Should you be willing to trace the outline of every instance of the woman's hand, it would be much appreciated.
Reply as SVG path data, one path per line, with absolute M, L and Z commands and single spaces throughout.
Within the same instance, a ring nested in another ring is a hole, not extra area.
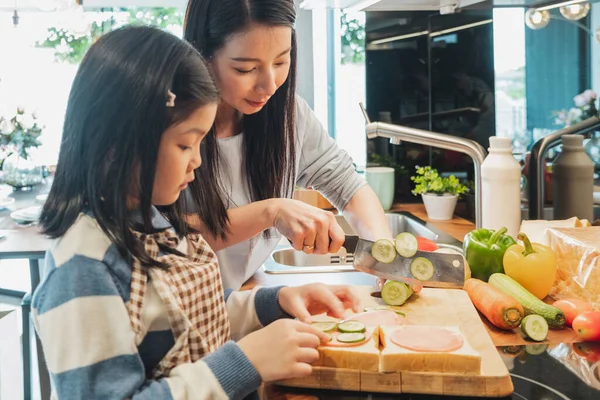
M 304 286 L 294 287 L 284 287 L 279 290 L 279 303 L 282 309 L 287 313 L 306 323 L 312 323 L 311 316 L 316 314 L 327 313 L 336 318 L 344 318 L 346 309 L 351 309 L 355 312 L 361 312 L 361 307 L 360 300 L 351 287 L 342 285 L 338 286 L 334 286 L 321 284 L 309 284 Z
M 321 343 L 326 343 L 330 339 L 328 335 L 312 326 L 299 321 L 288 319 L 280 319 L 259 330 L 248 335 L 238 341 L 238 345 L 255 368 L 263 381 L 267 382 L 307 376 L 311 374 L 312 370 L 311 364 L 319 360 L 319 354 L 317 348 Z
M 345 235 L 332 213 L 293 199 L 275 199 L 273 226 L 284 236 L 290 241 L 294 249 L 310 254 L 320 254 L 335 253 L 339 251 L 344 242 Z

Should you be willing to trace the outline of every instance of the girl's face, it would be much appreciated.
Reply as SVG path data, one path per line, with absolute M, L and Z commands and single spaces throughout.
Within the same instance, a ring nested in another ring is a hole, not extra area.
M 288 27 L 279 26 L 273 27 L 253 24 L 248 31 L 230 37 L 226 42 L 225 46 L 216 52 L 211 61 L 211 65 L 224 102 L 243 114 L 252 114 L 260 111 L 269 99 L 286 80 L 289 74 L 290 62 L 290 54 L 292 43 L 292 30 Z
M 210 104 L 200 108 L 190 115 L 190 117 L 180 123 L 168 128 L 162 135 L 159 147 L 151 204 L 160 206 L 173 204 L 178 199 L 180 192 L 186 188 L 189 182 L 194 181 L 194 170 L 201 165 L 200 144 L 212 126 L 216 115 L 217 104 Z

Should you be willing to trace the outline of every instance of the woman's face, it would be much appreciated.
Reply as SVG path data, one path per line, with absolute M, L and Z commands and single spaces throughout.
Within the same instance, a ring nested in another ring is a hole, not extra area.
M 286 80 L 289 74 L 290 62 L 290 54 L 292 43 L 292 31 L 290 27 L 278 26 L 274 27 L 252 24 L 250 29 L 242 33 L 231 36 L 226 42 L 225 46 L 215 53 L 211 61 L 211 65 L 218 85 L 221 91 L 222 101 L 244 114 L 252 114 L 260 111 L 269 99 Z

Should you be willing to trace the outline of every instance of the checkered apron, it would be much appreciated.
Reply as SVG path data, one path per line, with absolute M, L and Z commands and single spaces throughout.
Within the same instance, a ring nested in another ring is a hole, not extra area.
M 152 371 L 147 372 L 149 378 L 154 379 L 167 376 L 173 368 L 183 363 L 194 362 L 222 346 L 230 337 L 230 327 L 225 305 L 222 283 L 217 258 L 207 242 L 198 234 L 187 235 L 188 253 L 187 258 L 172 254 L 159 254 L 159 244 L 176 249 L 181 239 L 170 229 L 155 233 L 147 234 L 132 232 L 144 245 L 146 252 L 154 259 L 169 265 L 167 270 L 156 267 L 144 268 L 138 260 L 134 258 L 130 295 L 127 305 L 131 322 L 136 338 L 136 346 L 140 344 L 146 334 L 141 325 L 141 312 L 148 283 L 152 284 L 166 307 L 170 324 L 176 343 Z

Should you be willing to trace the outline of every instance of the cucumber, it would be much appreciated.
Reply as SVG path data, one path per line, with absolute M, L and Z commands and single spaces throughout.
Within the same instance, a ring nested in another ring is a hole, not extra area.
M 339 324 L 337 327 L 338 330 L 343 333 L 361 333 L 366 331 L 366 325 L 361 322 L 352 320 L 348 320 Z
M 423 257 L 418 257 L 411 262 L 410 266 L 411 274 L 417 279 L 421 281 L 426 281 L 432 278 L 434 274 L 434 267 L 432 262 L 427 259 Z
M 415 236 L 408 232 L 403 232 L 396 236 L 394 242 L 396 250 L 400 256 L 408 258 L 413 257 L 417 253 L 418 249 L 418 242 Z
M 394 246 L 392 242 L 386 239 L 378 239 L 373 245 L 371 251 L 372 256 L 379 262 L 388 264 L 394 261 L 396 256 L 396 252 Z
M 332 321 L 319 321 L 317 322 L 313 322 L 311 325 L 320 330 L 324 332 L 330 332 L 336 330 L 337 326 L 337 323 Z
M 413 293 L 412 288 L 404 282 L 400 282 L 388 280 L 385 283 L 382 289 L 381 294 L 382 298 L 386 304 L 393 306 L 399 306 L 404 304 L 410 297 Z
M 544 341 L 547 337 L 549 328 L 548 324 L 544 318 L 539 315 L 532 314 L 523 318 L 520 328 L 524 335 L 529 338 L 535 341 Z
M 337 336 L 337 340 L 340 342 L 345 343 L 356 343 L 361 342 L 365 340 L 365 335 L 362 333 L 342 333 Z
M 523 307 L 526 315 L 535 314 L 543 317 L 551 328 L 559 328 L 563 326 L 566 320 L 563 312 L 556 307 L 547 304 L 533 295 L 517 282 L 505 274 L 495 273 L 490 276 L 488 282 L 493 286 L 516 299 Z

